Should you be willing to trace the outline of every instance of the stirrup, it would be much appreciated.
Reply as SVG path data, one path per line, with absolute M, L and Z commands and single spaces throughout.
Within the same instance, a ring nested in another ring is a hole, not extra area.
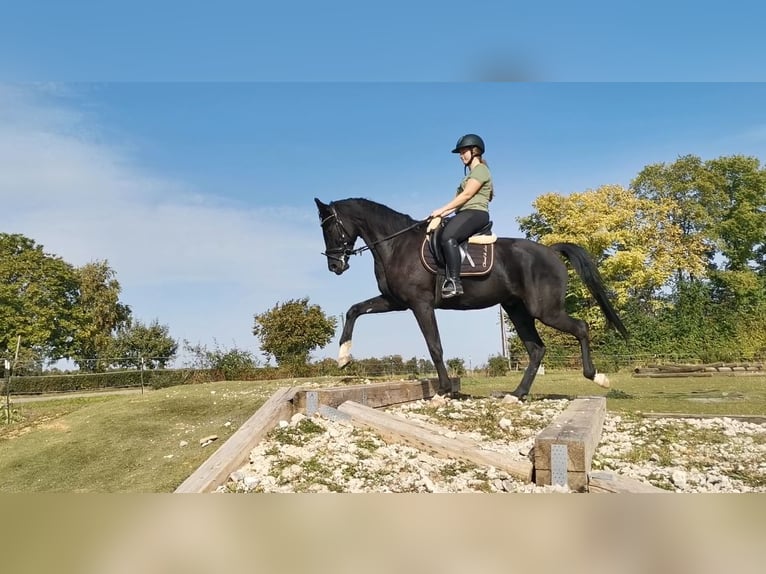
M 447 278 L 444 282 L 442 288 L 442 298 L 449 298 L 463 294 L 463 290 L 462 283 L 458 280 Z

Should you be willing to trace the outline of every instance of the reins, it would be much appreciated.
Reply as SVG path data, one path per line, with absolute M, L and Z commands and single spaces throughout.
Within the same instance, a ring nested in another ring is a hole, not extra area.
M 346 230 L 337 214 L 335 207 L 331 205 L 332 213 L 321 221 L 320 226 L 323 226 L 328 221 L 335 218 L 335 224 L 339 226 L 345 247 L 341 247 L 330 249 L 322 255 L 340 259 L 334 255 L 328 253 L 333 252 L 341 253 L 345 256 L 358 255 L 381 243 L 385 242 L 420 226 L 430 221 L 430 217 L 424 220 L 418 221 L 411 225 L 392 234 L 355 249 L 349 249 L 345 237 L 350 237 L 350 235 Z
M 348 254 L 353 255 L 357 255 L 365 251 L 370 249 L 374 246 L 380 243 L 387 241 L 396 237 L 411 230 L 416 228 L 429 221 L 429 219 L 418 221 L 416 223 L 392 234 L 375 241 L 369 244 L 353 250 Z

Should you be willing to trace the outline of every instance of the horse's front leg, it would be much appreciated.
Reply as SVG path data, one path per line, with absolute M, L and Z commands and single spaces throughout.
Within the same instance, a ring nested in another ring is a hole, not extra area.
M 340 340 L 340 346 L 338 360 L 338 366 L 343 367 L 351 362 L 351 355 L 352 337 L 355 321 L 360 315 L 382 313 L 393 311 L 401 311 L 406 309 L 406 307 L 382 296 L 378 296 L 355 304 L 350 307 L 347 312 L 344 326 Z
M 429 353 L 436 369 L 439 381 L 439 393 L 452 393 L 452 384 L 443 360 L 443 351 L 434 309 L 432 305 L 422 304 L 411 308 L 423 335 L 426 341 Z

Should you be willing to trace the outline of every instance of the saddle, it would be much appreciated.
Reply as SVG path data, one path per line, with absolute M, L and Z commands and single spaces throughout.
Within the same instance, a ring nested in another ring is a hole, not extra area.
M 461 256 L 461 265 L 460 276 L 480 276 L 488 274 L 492 269 L 494 261 L 494 244 L 497 238 L 492 232 L 492 221 L 459 245 Z M 428 229 L 420 250 L 422 264 L 432 274 L 443 274 L 445 265 L 444 258 L 441 247 L 441 237 L 445 224 L 443 218 L 434 218 L 429 225 Z

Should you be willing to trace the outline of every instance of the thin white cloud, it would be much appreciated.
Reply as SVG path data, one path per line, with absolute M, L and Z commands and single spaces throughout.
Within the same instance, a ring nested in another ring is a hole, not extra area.
M 377 294 L 369 253 L 353 262 L 354 269 L 338 278 L 327 271 L 321 235 L 311 199 L 305 209 L 252 207 L 223 200 L 195 187 L 194 182 L 174 180 L 135 164 L 126 148 L 105 140 L 89 117 L 46 96 L 66 94 L 66 87 L 50 86 L 31 88 L 0 85 L 0 203 L 4 211 L 2 232 L 25 234 L 50 252 L 77 266 L 99 258 L 108 260 L 123 288 L 123 301 L 131 306 L 136 317 L 147 322 L 157 317 L 176 339 L 212 345 L 214 341 L 257 351 L 258 342 L 252 334 L 253 315 L 269 309 L 277 302 L 307 296 L 327 313 L 338 316 L 352 304 Z M 406 357 L 426 355 L 426 347 L 413 316 L 408 312 L 363 318 L 358 324 L 353 353 L 359 357 L 399 354 Z M 494 346 L 463 338 L 465 325 L 476 325 L 475 332 L 485 331 L 493 316 L 479 311 L 464 315 L 456 313 L 444 321 L 447 326 L 457 321 L 459 336 L 449 336 L 450 328 L 443 330 L 446 358 L 472 352 L 476 364 L 495 352 Z M 335 356 L 337 340 L 314 356 Z M 418 215 L 425 214 L 430 205 L 417 207 Z
M 43 106 L 31 99 L 24 99 L 21 92 L 0 89 L 3 113 L 0 117 L 0 200 L 6 207 L 6 230 L 29 235 L 48 250 L 77 265 L 96 259 L 107 259 L 123 282 L 149 283 L 159 281 L 225 281 L 261 285 L 305 280 L 300 265 L 273 265 L 277 257 L 290 260 L 315 250 L 317 237 L 314 227 L 285 234 L 281 229 L 280 221 L 306 217 L 300 213 L 281 213 L 238 205 L 227 205 L 207 198 L 187 182 L 170 180 L 141 169 L 108 145 L 88 140 L 77 127 L 82 120 L 77 114 Z

